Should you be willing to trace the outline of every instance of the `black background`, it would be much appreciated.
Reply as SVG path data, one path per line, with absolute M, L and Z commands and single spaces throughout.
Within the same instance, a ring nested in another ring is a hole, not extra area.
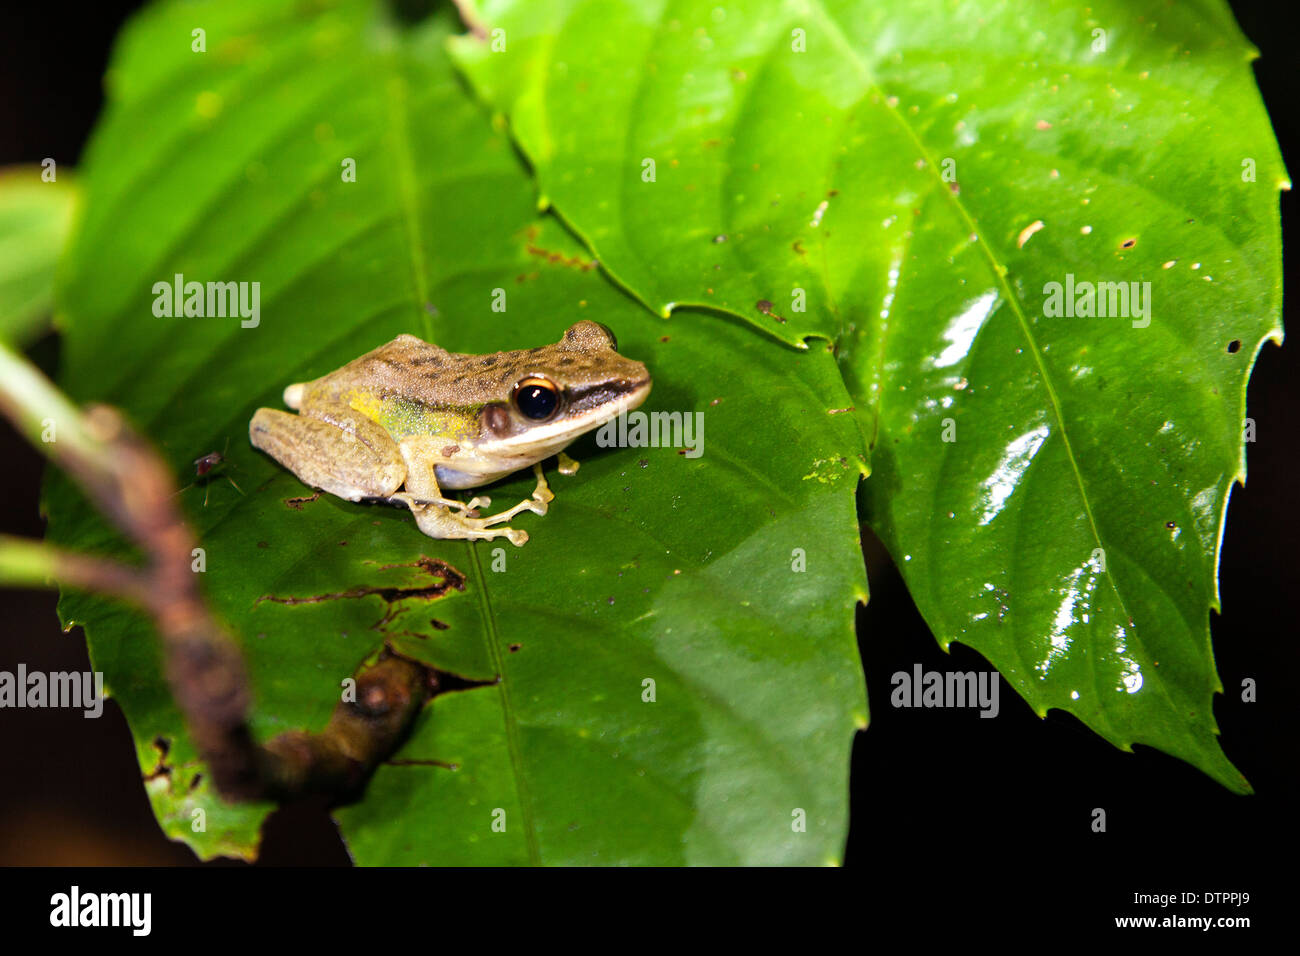
M 1220 572 L 1224 615 L 1211 618 L 1216 660 L 1227 694 L 1215 699 L 1225 752 L 1257 788 L 1254 797 L 1234 797 L 1195 769 L 1151 749 L 1120 752 L 1059 710 L 1040 721 L 1004 682 L 998 719 L 981 720 L 975 711 L 891 709 L 889 675 L 919 662 L 927 669 L 989 669 L 979 654 L 954 643 L 951 656 L 941 653 L 880 544 L 864 529 L 872 601 L 859 612 L 860 645 L 872 704 L 872 727 L 855 742 L 852 785 L 852 823 L 846 860 L 865 907 L 887 897 L 894 906 L 916 899 L 930 915 L 979 903 L 995 912 L 1088 925 L 1116 915 L 1153 912 L 1129 905 L 1133 893 L 1248 889 L 1255 901 L 1242 912 L 1260 917 L 1270 905 L 1283 905 L 1280 863 L 1296 849 L 1296 636 L 1291 600 L 1299 591 L 1293 550 L 1298 539 L 1294 441 L 1298 416 L 1296 346 L 1265 345 L 1250 383 L 1248 412 L 1257 422 L 1258 442 L 1248 447 L 1249 483 L 1232 494 Z M 9 711 L 0 725 L 0 863 L 9 865 L 196 864 L 192 852 L 160 834 L 146 800 L 126 723 L 112 701 L 98 721 L 67 710 Z M 101 79 L 113 36 L 135 3 L 105 2 L 81 7 L 72 23 L 33 3 L 10 7 L 0 45 L 0 164 L 35 163 L 48 156 L 74 167 L 102 104 Z M 83 635 L 60 632 L 52 592 L 0 592 L 0 669 L 88 670 Z M 1296 114 L 1292 106 L 1295 38 L 1268 2 L 1232 3 L 1245 32 L 1263 53 L 1253 66 L 1285 155 L 1294 153 Z M 260 864 L 348 864 L 338 833 L 324 810 L 283 809 L 268 821 Z M 0 421 L 0 532 L 40 537 L 44 531 L 37 507 L 42 460 Z M 1294 195 L 1282 194 L 1284 247 L 1294 235 Z M 32 352 L 47 369 L 57 361 L 57 338 L 50 336 Z M 1245 676 L 1258 679 L 1259 703 L 1242 704 L 1237 690 Z M 1092 807 L 1107 809 L 1108 832 L 1095 835 L 1089 827 Z M 217 860 L 206 866 L 245 866 Z M 884 897 L 865 890 L 887 886 Z

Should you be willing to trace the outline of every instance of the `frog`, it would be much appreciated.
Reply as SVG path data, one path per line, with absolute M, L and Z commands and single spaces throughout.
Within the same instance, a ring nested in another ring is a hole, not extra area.
M 601 323 L 582 319 L 569 327 L 556 344 L 484 354 L 457 353 L 405 333 L 319 378 L 289 385 L 283 392 L 284 404 L 294 412 L 260 407 L 249 422 L 249 440 L 308 485 L 351 502 L 375 500 L 409 508 L 420 531 L 432 538 L 478 540 L 502 537 L 519 547 L 528 541 L 528 532 L 505 524 L 525 510 L 544 516 L 553 497 L 540 462 L 556 455 L 562 475 L 575 473 L 578 464 L 563 451 L 582 435 L 639 406 L 651 392 L 652 378 L 645 364 L 620 355 L 615 335 Z M 492 499 L 480 495 L 464 501 L 446 497 L 445 491 L 477 488 L 531 466 L 537 482 L 532 496 L 497 514 L 481 516 Z

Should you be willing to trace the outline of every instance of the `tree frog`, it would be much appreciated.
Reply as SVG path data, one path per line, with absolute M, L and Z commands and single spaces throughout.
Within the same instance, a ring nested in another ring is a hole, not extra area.
M 288 385 L 283 402 L 299 414 L 261 407 L 250 421 L 250 440 L 309 485 L 348 500 L 379 499 L 409 507 L 421 532 L 435 538 L 482 539 L 504 537 L 518 547 L 528 540 L 527 532 L 503 524 L 525 509 L 543 515 L 553 497 L 539 462 L 558 454 L 562 473 L 571 474 L 578 465 L 561 452 L 577 437 L 642 404 L 653 384 L 645 364 L 620 356 L 614 335 L 600 323 L 582 320 L 568 329 L 557 344 L 482 355 L 453 353 L 406 333 L 314 381 Z M 443 490 L 478 487 L 531 465 L 538 481 L 531 498 L 495 515 L 480 517 L 476 509 L 491 504 L 486 496 L 463 502 L 444 497 Z

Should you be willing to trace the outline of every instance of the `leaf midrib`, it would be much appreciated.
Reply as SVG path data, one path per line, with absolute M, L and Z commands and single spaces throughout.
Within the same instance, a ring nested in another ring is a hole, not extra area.
M 885 108 L 923 159 L 929 175 L 935 178 L 941 194 L 945 196 L 977 241 L 996 283 L 1014 314 L 1038 369 L 1040 379 L 1047 394 L 1070 467 L 1070 471 L 1075 480 L 1093 541 L 1105 552 L 1105 548 L 1068 430 L 1056 389 L 1019 299 L 1007 278 L 1009 270 L 1001 264 L 984 234 L 956 194 L 943 186 L 934 158 L 901 113 L 886 104 Z M 815 0 L 815 5 L 834 42 L 840 46 L 861 77 L 866 88 L 885 102 L 884 94 L 866 64 L 849 42 L 821 0 Z M 1135 643 L 1143 643 L 1137 624 L 1112 573 L 1112 564 L 1107 561 L 1104 574 L 1124 620 L 1129 622 L 1131 636 Z M 1172 712 L 1178 710 L 1167 683 L 1161 679 L 1152 683 Z
M 531 794 L 524 769 L 517 722 L 511 700 L 511 686 L 505 675 L 500 632 L 487 588 L 487 582 L 474 541 L 466 540 L 464 544 L 472 579 L 478 584 L 473 591 L 478 597 L 480 616 L 483 623 L 486 644 L 491 660 L 492 667 L 498 678 L 496 686 L 500 696 L 506 733 L 507 750 L 524 821 L 524 830 L 530 863 L 536 867 L 542 864 L 536 833 L 536 826 Z
M 1002 266 L 984 234 L 956 194 L 944 188 L 933 157 L 916 133 L 899 112 L 886 104 L 885 109 L 893 118 L 922 158 L 930 176 L 935 177 L 940 189 L 969 230 L 968 235 L 975 236 L 996 284 L 1000 287 L 1004 298 L 1012 310 L 1033 356 L 1049 400 L 1079 493 L 1092 537 L 1099 547 L 1104 547 L 1074 449 L 1067 431 L 1065 419 L 1057 392 L 1017 295 L 1007 279 L 1009 270 Z M 872 72 L 844 35 L 838 23 L 826 8 L 822 0 L 815 0 L 815 7 L 833 39 L 857 70 L 865 88 L 885 103 L 885 97 Z M 1133 620 L 1108 564 L 1104 573 L 1126 620 Z M 1136 622 L 1132 624 L 1136 636 Z
M 389 82 L 390 106 L 388 117 L 393 135 L 398 173 L 395 200 L 405 222 L 418 311 L 427 342 L 435 339 L 431 317 L 423 306 L 428 300 L 428 266 L 420 223 L 419 184 L 415 175 L 415 164 L 409 132 L 410 116 L 408 89 L 400 58 L 407 53 L 402 46 L 380 59 L 392 71 Z M 509 759 L 523 818 L 525 837 L 530 863 L 535 866 L 541 865 L 534 812 L 521 752 L 518 727 L 511 701 L 511 688 L 505 674 L 500 632 L 488 592 L 488 584 L 474 541 L 466 540 L 467 565 L 475 585 L 486 644 L 497 679 L 497 688 L 502 708 Z

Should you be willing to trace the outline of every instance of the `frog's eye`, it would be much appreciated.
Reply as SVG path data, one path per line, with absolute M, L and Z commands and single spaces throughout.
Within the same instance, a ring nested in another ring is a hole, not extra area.
M 521 381 L 515 386 L 512 397 L 513 402 L 523 416 L 533 421 L 541 422 L 550 418 L 559 406 L 559 392 L 557 387 L 547 379 L 536 377 L 530 377 Z

